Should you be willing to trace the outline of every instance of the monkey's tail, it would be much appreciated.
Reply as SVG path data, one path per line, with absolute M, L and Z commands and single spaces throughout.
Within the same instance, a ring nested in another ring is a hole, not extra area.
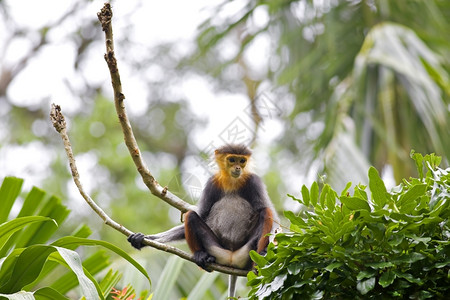
M 235 297 L 236 284 L 237 276 L 235 275 L 229 275 L 228 293 L 228 298 L 233 297 Z

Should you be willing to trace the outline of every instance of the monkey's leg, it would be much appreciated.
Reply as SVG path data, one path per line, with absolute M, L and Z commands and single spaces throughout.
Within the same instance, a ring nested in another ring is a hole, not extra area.
M 225 249 L 221 246 L 218 238 L 211 229 L 200 217 L 195 211 L 189 211 L 185 216 L 185 237 L 190 249 L 194 256 L 194 262 L 202 268 L 208 271 L 206 268 L 206 264 L 216 262 L 215 258 L 220 258 L 224 255 L 230 255 L 231 251 Z M 221 258 L 218 262 L 223 263 Z

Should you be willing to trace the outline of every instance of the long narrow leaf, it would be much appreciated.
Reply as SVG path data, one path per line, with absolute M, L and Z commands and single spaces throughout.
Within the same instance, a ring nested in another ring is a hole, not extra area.
M 23 228 L 24 226 L 35 223 L 40 222 L 52 221 L 55 226 L 57 226 L 56 222 L 53 220 L 47 217 L 37 216 L 30 216 L 26 217 L 22 217 L 14 219 L 1 225 L 0 226 L 0 249 L 1 249 L 7 240 L 16 232 Z
M 110 257 L 106 255 L 106 251 L 102 250 L 98 251 L 83 261 L 82 265 L 90 274 L 94 275 L 96 274 L 110 265 L 109 258 Z M 78 285 L 78 281 L 75 274 L 72 272 L 68 272 L 61 276 L 50 285 L 51 287 L 60 292 L 65 294 L 66 293 Z
M 96 300 L 99 298 L 104 299 L 99 287 L 95 280 L 83 269 L 79 255 L 75 251 L 60 247 L 54 247 L 58 252 L 61 257 L 67 264 L 70 268 L 76 275 L 78 279 L 83 296 L 88 300 Z M 57 255 L 53 255 L 51 259 L 57 259 Z
M 98 246 L 102 246 L 116 253 L 129 262 L 145 276 L 151 286 L 151 281 L 149 276 L 145 269 L 136 261 L 124 251 L 116 246 L 110 243 L 103 241 L 99 240 L 95 240 L 83 238 L 73 237 L 64 237 L 52 243 L 53 246 L 66 247 L 73 245 L 79 245 L 92 246 L 96 245 Z
M 36 300 L 68 300 L 70 299 L 66 297 L 56 290 L 49 287 L 45 287 L 40 289 L 39 289 L 33 293 Z
M 41 271 L 43 266 L 47 259 L 50 254 L 56 250 L 54 247 L 42 245 L 35 245 L 27 248 L 21 252 L 14 265 L 12 270 L 11 275 L 5 285 L 0 288 L 0 293 L 14 293 L 20 291 L 22 287 L 34 281 L 37 277 Z
M 176 256 L 169 257 L 169 259 L 161 275 L 154 293 L 153 298 L 156 299 L 169 299 L 169 296 L 179 275 L 184 262 L 185 261 Z
M 7 219 L 11 209 L 14 202 L 18 196 L 22 188 L 23 180 L 15 177 L 5 177 L 5 178 L 0 188 L 0 223 L 4 223 Z
M 205 299 L 204 294 L 210 289 L 214 282 L 220 274 L 217 272 L 213 272 L 215 273 L 204 273 L 200 279 L 188 295 L 187 300 Z

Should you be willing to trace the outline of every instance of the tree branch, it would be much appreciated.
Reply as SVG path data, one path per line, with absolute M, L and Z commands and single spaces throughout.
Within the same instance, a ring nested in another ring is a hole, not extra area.
M 123 132 L 125 142 L 132 158 L 144 182 L 153 194 L 183 212 L 195 209 L 195 206 L 189 204 L 168 191 L 166 187 L 160 186 L 150 172 L 143 160 L 126 113 L 124 103 L 125 96 L 122 92 L 120 77 L 114 52 L 114 48 L 111 21 L 112 15 L 110 3 L 106 3 L 98 15 L 99 19 L 106 37 L 106 50 L 105 59 L 109 68 L 114 92 L 114 97 L 116 110 Z M 129 237 L 133 232 L 111 219 L 92 199 L 85 191 L 81 183 L 69 138 L 67 132 L 66 122 L 59 106 L 52 103 L 50 118 L 53 125 L 62 138 L 69 163 L 73 179 L 81 195 L 93 210 L 104 220 L 105 224 L 113 228 Z M 174 254 L 184 259 L 194 262 L 193 256 L 175 247 L 151 240 L 144 239 L 143 243 L 154 248 Z M 208 269 L 217 271 L 228 274 L 240 276 L 246 276 L 248 271 L 234 268 L 218 264 L 208 264 Z
M 122 225 L 116 222 L 111 218 L 98 206 L 84 189 L 81 183 L 72 148 L 67 132 L 66 122 L 59 105 L 52 104 L 50 115 L 51 122 L 56 130 L 60 135 L 63 141 L 65 150 L 68 158 L 72 176 L 75 183 L 81 195 L 93 210 L 103 219 L 104 223 L 127 236 L 131 235 L 133 232 Z M 189 261 L 194 262 L 192 256 L 184 251 L 172 246 L 154 241 L 152 240 L 144 239 L 144 244 L 165 252 L 169 252 Z M 209 264 L 208 266 L 211 270 L 215 270 L 223 273 L 246 277 L 247 271 L 217 264 Z
M 97 14 L 103 30 L 105 32 L 106 52 L 104 57 L 107 63 L 110 73 L 114 95 L 115 108 L 122 128 L 126 145 L 135 164 L 137 169 L 141 176 L 145 184 L 154 195 L 165 201 L 182 212 L 186 212 L 189 210 L 194 210 L 195 206 L 184 201 L 169 191 L 168 191 L 167 187 L 162 187 L 154 178 L 147 167 L 142 157 L 131 127 L 125 108 L 124 101 L 125 97 L 122 91 L 120 76 L 114 52 L 114 47 L 112 27 L 111 23 L 112 15 L 111 5 L 109 3 L 105 3 L 101 11 Z

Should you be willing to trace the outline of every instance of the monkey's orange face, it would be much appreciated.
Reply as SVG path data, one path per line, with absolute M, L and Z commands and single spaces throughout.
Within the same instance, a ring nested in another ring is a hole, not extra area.
M 228 170 L 230 175 L 234 178 L 238 178 L 242 175 L 245 170 L 246 165 L 248 160 L 246 156 L 240 155 L 235 155 L 231 154 L 226 157 L 227 169 Z

